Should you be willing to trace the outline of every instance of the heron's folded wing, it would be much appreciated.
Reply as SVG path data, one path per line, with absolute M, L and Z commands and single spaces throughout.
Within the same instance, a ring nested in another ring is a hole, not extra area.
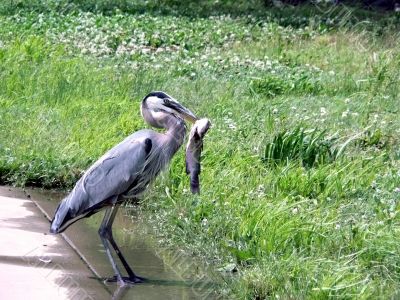
M 144 168 L 148 151 L 148 145 L 143 141 L 133 140 L 127 140 L 111 150 L 102 157 L 86 172 L 81 181 L 82 190 L 88 197 L 89 202 L 98 203 L 112 196 L 119 195 L 125 192 L 136 178 L 141 174 Z
M 69 195 L 63 199 L 56 210 L 55 215 L 52 221 L 51 232 L 55 233 L 64 231 L 70 225 L 79 219 L 97 211 L 105 204 L 104 202 L 125 192 L 135 180 L 141 175 L 146 163 L 146 158 L 152 147 L 151 139 L 138 139 L 129 137 L 110 150 L 96 162 L 93 166 L 89 168 L 77 183 Z

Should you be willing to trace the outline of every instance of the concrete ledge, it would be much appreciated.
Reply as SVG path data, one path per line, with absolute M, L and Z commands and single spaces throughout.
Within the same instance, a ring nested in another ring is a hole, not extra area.
M 1 270 L 0 277 L 1 286 L 0 293 L 0 299 L 39 299 L 110 299 L 111 294 L 102 282 L 98 280 L 72 248 L 66 242 L 61 236 L 48 234 L 49 221 L 37 207 L 33 201 L 24 197 L 17 197 L 6 192 L 4 188 L 0 188 L 0 266 Z

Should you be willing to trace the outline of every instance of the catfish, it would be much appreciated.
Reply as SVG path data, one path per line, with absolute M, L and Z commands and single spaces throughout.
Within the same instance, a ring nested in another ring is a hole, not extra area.
M 193 194 L 200 194 L 200 188 L 199 175 L 201 171 L 200 158 L 203 147 L 203 140 L 207 132 L 211 125 L 210 121 L 206 118 L 203 118 L 196 121 L 192 128 L 190 132 L 188 143 L 186 149 L 186 172 L 190 177 L 190 189 Z

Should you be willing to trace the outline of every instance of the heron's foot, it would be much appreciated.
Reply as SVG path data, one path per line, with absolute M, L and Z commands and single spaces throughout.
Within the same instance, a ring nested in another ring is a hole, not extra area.
M 118 282 L 120 285 L 124 285 L 131 284 L 129 285 L 140 283 L 142 283 L 146 281 L 146 279 L 142 277 L 136 275 L 132 276 L 123 276 L 119 278 L 119 276 L 115 275 L 113 277 L 107 278 L 105 280 L 106 283 Z

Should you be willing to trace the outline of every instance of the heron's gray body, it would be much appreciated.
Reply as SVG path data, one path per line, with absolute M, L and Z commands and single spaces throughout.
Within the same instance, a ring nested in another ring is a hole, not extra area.
M 105 154 L 89 168 L 79 180 L 71 192 L 59 205 L 56 211 L 50 230 L 53 233 L 59 233 L 63 231 L 70 225 L 76 221 L 84 217 L 88 217 L 97 212 L 106 206 L 112 205 L 130 198 L 134 198 L 138 196 L 145 190 L 148 185 L 168 163 L 182 144 L 185 136 L 185 124 L 177 122 L 165 135 L 154 131 L 145 129 L 134 133 L 110 150 Z

